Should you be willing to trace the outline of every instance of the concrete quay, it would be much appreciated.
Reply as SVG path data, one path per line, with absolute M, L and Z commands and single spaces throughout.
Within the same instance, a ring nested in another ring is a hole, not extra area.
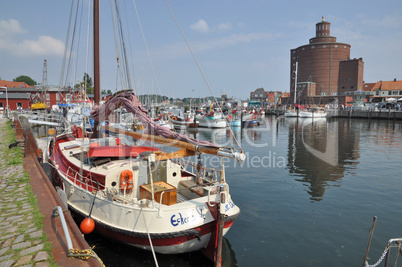
M 6 118 L 0 118 L 0 267 L 19 266 L 102 266 L 99 261 L 91 257 L 87 261 L 74 257 L 69 257 L 68 248 L 61 221 L 59 216 L 53 216 L 54 207 L 61 206 L 64 215 L 74 248 L 81 251 L 90 249 L 68 211 L 63 204 L 40 165 L 36 157 L 25 153 L 27 149 L 23 144 L 27 145 L 26 141 L 20 143 L 22 150 L 15 148 L 9 148 L 10 136 L 14 134 L 10 127 Z M 16 129 L 17 139 L 21 138 L 21 134 L 18 135 L 18 129 Z

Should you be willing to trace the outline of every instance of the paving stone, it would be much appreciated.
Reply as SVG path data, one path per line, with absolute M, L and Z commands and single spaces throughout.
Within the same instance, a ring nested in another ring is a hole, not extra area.
M 15 216 L 12 216 L 6 219 L 9 221 L 15 221 L 21 218 L 23 218 L 23 215 L 19 215 Z
M 7 231 L 4 232 L 9 233 L 16 233 L 14 232 L 18 231 L 18 227 L 16 226 L 12 226 L 14 227 L 11 227 L 5 230 Z
M 1 257 L 0 258 L 0 262 L 1 262 L 8 259 L 12 257 L 14 255 L 9 254 Z
M 30 237 L 33 238 L 41 237 L 43 235 L 43 231 L 41 230 L 34 232 L 30 234 Z
M 0 239 L 4 240 L 2 239 L 7 239 L 11 237 L 14 237 L 15 235 L 13 232 L 12 234 L 4 235 L 0 236 Z
M 35 257 L 34 260 L 35 262 L 44 261 L 48 260 L 49 256 L 48 253 L 44 251 L 40 251 Z
M 31 244 L 31 242 L 30 241 L 26 241 L 26 242 L 19 243 L 12 246 L 12 248 L 13 250 L 25 248 L 30 246 Z
M 48 267 L 51 265 L 47 262 L 39 262 L 35 264 L 35 267 Z
M 14 239 L 15 238 L 11 238 L 7 239 L 2 245 L 2 249 L 3 248 L 11 246 L 12 242 Z
M 15 261 L 13 260 L 6 260 L 8 261 L 0 262 L 0 266 L 3 267 L 8 267 L 12 266 Z
M 36 252 L 37 251 L 42 250 L 44 248 L 44 244 L 41 244 L 37 245 L 33 247 L 26 249 L 20 252 L 20 255 L 25 255 Z
M 36 231 L 37 229 L 33 227 L 31 227 L 25 231 L 25 235 L 26 234 Z
M 17 266 L 20 265 L 28 264 L 31 260 L 32 258 L 32 256 L 28 255 L 30 256 L 25 256 L 20 258 L 17 262 L 16 264 Z
M 1 249 L 0 250 L 0 255 L 2 255 L 9 250 L 9 247 L 5 247 Z
M 15 239 L 14 244 L 22 242 L 24 239 L 24 235 L 20 235 Z

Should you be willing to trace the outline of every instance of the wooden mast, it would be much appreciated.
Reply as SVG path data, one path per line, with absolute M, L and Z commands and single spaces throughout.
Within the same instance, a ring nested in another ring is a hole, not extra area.
M 98 106 L 100 102 L 100 43 L 100 21 L 99 17 L 100 13 L 100 0 L 94 0 L 93 5 L 93 24 L 94 58 L 94 101 L 95 106 Z M 94 130 L 93 134 L 95 138 L 99 137 L 99 120 L 94 120 Z

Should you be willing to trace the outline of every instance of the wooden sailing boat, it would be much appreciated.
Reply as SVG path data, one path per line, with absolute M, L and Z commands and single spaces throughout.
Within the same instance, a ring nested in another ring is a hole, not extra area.
M 97 123 L 95 127 L 96 131 L 93 138 L 88 138 L 76 128 L 54 138 L 49 145 L 50 163 L 53 167 L 53 183 L 65 192 L 69 208 L 80 215 L 94 221 L 96 231 L 112 239 L 140 248 L 166 254 L 183 253 L 203 249 L 209 257 L 220 264 L 220 253 L 219 248 L 222 237 L 231 227 L 234 221 L 240 215 L 240 209 L 234 203 L 229 192 L 229 186 L 226 181 L 224 168 L 217 170 L 202 165 L 201 155 L 206 153 L 222 157 L 236 158 L 240 163 L 245 159 L 244 154 L 233 149 L 220 147 L 208 142 L 192 139 L 187 136 L 176 133 L 157 124 L 148 115 L 132 91 L 125 91 L 114 95 L 102 106 L 98 107 L 91 113 Z M 167 154 L 154 146 L 123 145 L 118 137 L 100 137 L 99 121 L 106 119 L 115 109 L 123 106 L 128 112 L 132 112 L 136 117 L 146 127 L 147 133 L 141 133 L 108 127 L 101 127 L 111 132 L 119 132 L 148 142 L 167 145 L 180 149 Z M 99 60 L 95 60 L 95 103 L 99 105 Z M 198 162 L 185 162 L 182 158 L 191 156 L 198 156 Z M 94 14 L 96 18 L 100 7 L 98 1 L 94 1 Z M 86 234 L 92 231 L 90 222 L 83 230 Z M 99 48 L 95 43 L 95 58 L 99 58 Z M 95 41 L 98 29 L 95 22 Z

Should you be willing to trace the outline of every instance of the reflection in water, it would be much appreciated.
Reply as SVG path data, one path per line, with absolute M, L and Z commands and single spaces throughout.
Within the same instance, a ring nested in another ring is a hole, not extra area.
M 358 163 L 359 155 L 359 131 L 351 130 L 348 123 L 328 120 L 315 120 L 291 119 L 285 118 L 289 128 L 288 161 L 288 169 L 291 174 L 300 178 L 295 179 L 309 187 L 307 191 L 311 196 L 311 200 L 319 201 L 322 200 L 326 189 L 330 186 L 339 186 L 339 183 L 333 183 L 344 177 L 344 164 L 349 164 L 354 165 Z

